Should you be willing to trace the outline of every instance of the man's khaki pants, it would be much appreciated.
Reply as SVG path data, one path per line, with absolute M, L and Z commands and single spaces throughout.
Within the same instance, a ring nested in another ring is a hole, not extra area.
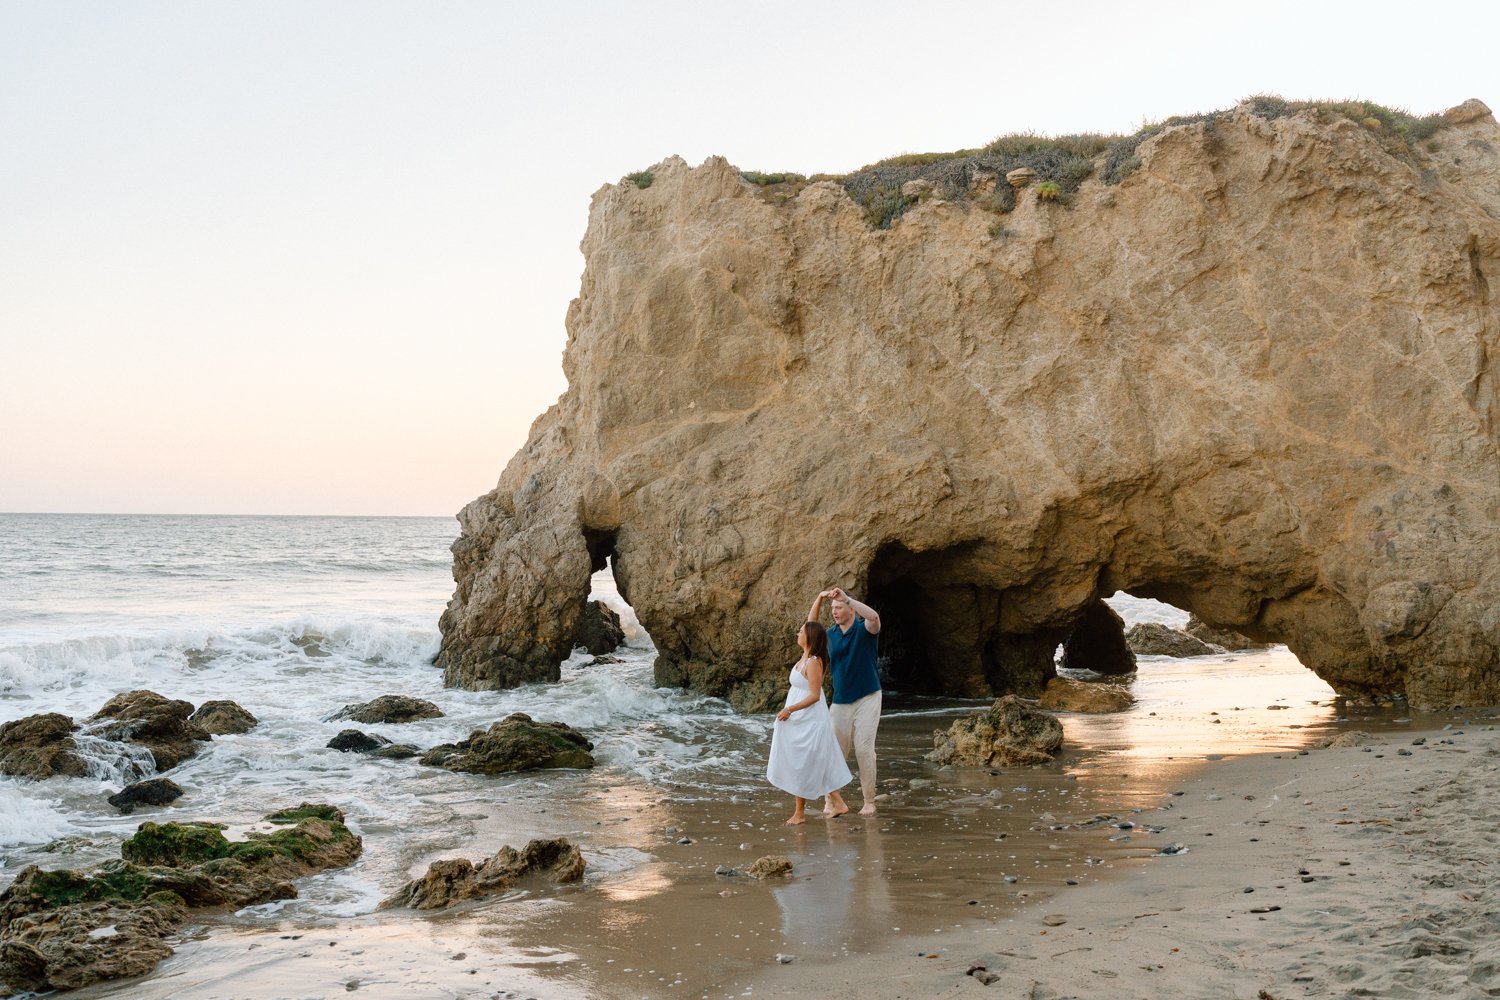
M 874 803 L 876 793 L 876 757 L 875 750 L 876 734 L 881 714 L 882 692 L 878 690 L 852 703 L 846 704 L 835 703 L 830 706 L 832 722 L 839 745 L 846 758 L 852 748 L 856 757 L 863 804 L 870 805 Z

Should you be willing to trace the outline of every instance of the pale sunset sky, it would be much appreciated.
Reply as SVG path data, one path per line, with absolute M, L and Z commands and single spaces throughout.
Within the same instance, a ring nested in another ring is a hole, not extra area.
M 1500 3 L 1092 3 L 605 3 L 0 0 L 0 511 L 449 515 L 491 486 L 536 417 L 563 391 L 564 312 L 577 291 L 588 198 L 600 186 L 676 153 L 693 163 L 720 153 L 744 169 L 843 172 L 896 153 L 975 147 L 1004 132 L 1132 132 L 1145 120 L 1228 107 L 1250 93 L 1369 99 L 1427 114 L 1477 96 L 1500 109 Z

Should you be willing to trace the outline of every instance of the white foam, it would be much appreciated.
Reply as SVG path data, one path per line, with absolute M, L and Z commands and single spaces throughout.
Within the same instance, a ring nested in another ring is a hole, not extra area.
M 1186 625 L 1190 617 L 1188 613 L 1171 605 L 1153 599 L 1136 597 L 1123 592 L 1119 592 L 1106 599 L 1106 603 L 1124 618 L 1127 627 L 1142 622 L 1157 623 L 1180 629 Z
M 28 785 L 24 791 L 18 784 L 0 779 L 0 847 L 46 844 L 67 834 L 71 826 L 62 811 L 61 802 L 46 795 L 43 786 L 39 784 Z

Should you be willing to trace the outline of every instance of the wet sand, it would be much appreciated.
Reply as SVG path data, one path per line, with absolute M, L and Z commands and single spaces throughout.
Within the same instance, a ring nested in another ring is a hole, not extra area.
M 383 895 L 439 857 L 481 857 L 533 837 L 566 836 L 580 844 L 591 869 L 577 885 L 532 889 L 437 914 L 385 911 L 323 916 L 302 903 L 223 914 L 176 942 L 177 953 L 146 978 L 77 991 L 79 998 L 500 997 L 934 996 L 989 989 L 999 996 L 1139 995 L 1194 996 L 1316 995 L 1289 970 L 1292 944 L 1264 937 L 1278 928 L 1314 941 L 1319 919 L 1357 928 L 1378 901 L 1349 901 L 1354 888 L 1402 901 L 1421 887 L 1375 882 L 1392 865 L 1375 851 L 1395 808 L 1460 763 L 1485 761 L 1490 732 L 1434 737 L 1407 757 L 1386 749 L 1297 752 L 1327 734 L 1358 727 L 1410 742 L 1412 726 L 1441 727 L 1448 719 L 1399 720 L 1392 711 L 1342 721 L 1321 684 L 1282 650 L 1208 660 L 1143 663 L 1135 710 L 1106 717 L 1063 716 L 1068 745 L 1054 765 L 1016 770 L 938 769 L 923 760 L 933 732 L 973 707 L 892 698 L 881 727 L 881 814 L 784 827 L 791 801 L 740 768 L 688 784 L 630 778 L 617 771 L 568 773 L 503 786 L 476 780 L 471 794 L 449 803 L 467 826 L 463 836 L 381 866 Z M 717 865 L 743 866 L 768 853 L 791 857 L 794 877 L 760 882 L 714 875 Z M 1374 977 L 1390 960 L 1361 955 L 1362 937 L 1335 963 Z M 1296 910 L 1288 901 L 1327 904 L 1334 891 L 1347 912 L 1337 919 Z M 379 826 L 367 826 L 365 865 L 374 865 L 389 838 Z M 964 973 L 976 960 L 1003 977 L 989 988 Z M 1283 906 L 1264 922 L 1245 911 L 1263 901 Z M 1369 844 L 1329 841 L 1368 829 Z M 1158 856 L 1173 841 L 1190 847 L 1182 856 Z M 1322 809 L 1354 823 L 1314 823 Z M 1040 922 L 1049 913 L 1066 916 L 1056 928 Z
M 1134 821 L 1160 824 L 1187 852 L 1120 863 L 1114 877 L 1042 894 L 1023 909 L 988 924 L 929 935 L 913 935 L 865 960 L 781 966 L 743 984 L 752 996 L 1060 998 L 1118 996 L 1281 999 L 1291 997 L 1467 998 L 1500 996 L 1500 910 L 1500 837 L 1494 818 L 1500 805 L 1500 738 L 1487 711 L 1419 731 L 1388 725 L 1368 748 L 1316 749 L 1303 753 L 1263 754 L 1211 763 Z M 998 978 L 987 984 L 967 974 L 975 964 Z

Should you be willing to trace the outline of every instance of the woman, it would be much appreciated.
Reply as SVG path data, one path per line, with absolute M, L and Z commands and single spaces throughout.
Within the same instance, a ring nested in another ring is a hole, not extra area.
M 828 707 L 823 697 L 822 686 L 828 660 L 827 634 L 820 623 L 810 621 L 803 624 L 796 639 L 804 655 L 793 668 L 789 677 L 790 688 L 784 708 L 777 714 L 766 775 L 770 783 L 795 797 L 795 809 L 787 825 L 805 824 L 806 800 L 828 795 L 827 815 L 836 816 L 849 811 L 838 790 L 853 778 L 836 740 Z

